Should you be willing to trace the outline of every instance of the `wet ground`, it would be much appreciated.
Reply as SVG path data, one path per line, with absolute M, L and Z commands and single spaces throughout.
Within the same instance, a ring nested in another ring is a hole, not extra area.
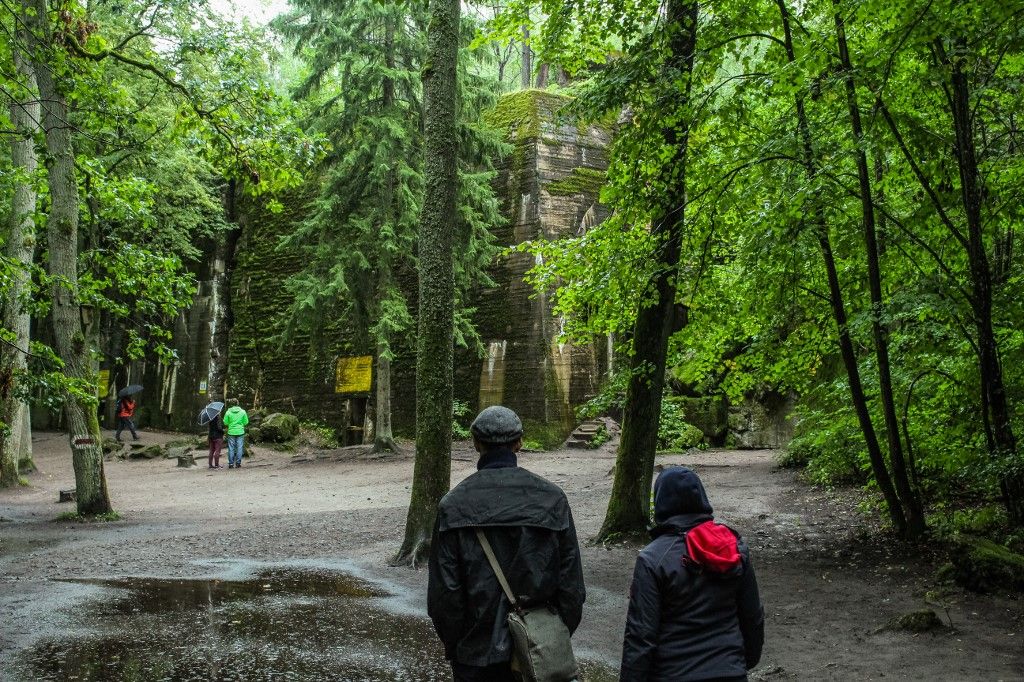
M 446 681 L 452 678 L 425 611 L 426 572 L 387 564 L 401 543 L 413 468 L 411 448 L 399 456 L 364 458 L 350 451 L 289 454 L 258 449 L 251 465 L 239 470 L 178 469 L 173 460 L 108 461 L 107 474 L 112 500 L 122 519 L 107 523 L 78 524 L 55 520 L 71 506 L 56 504 L 58 490 L 74 487 L 66 436 L 37 433 L 34 440 L 40 472 L 28 475 L 29 486 L 0 491 L 0 681 L 33 680 L 231 680 Z M 859 491 L 810 489 L 791 471 L 776 469 L 773 452 L 710 451 L 658 456 L 658 465 L 685 464 L 694 467 L 705 481 L 717 518 L 741 531 L 749 542 L 766 613 L 767 646 L 751 680 L 1024 680 L 1024 602 L 1015 594 L 976 595 L 939 587 L 933 577 L 941 556 L 927 548 L 900 545 L 858 510 L 864 498 Z M 613 443 L 596 450 L 522 454 L 520 464 L 560 485 L 568 495 L 580 537 L 587 594 L 582 623 L 573 640 L 586 682 L 616 680 L 630 578 L 638 546 L 588 544 L 602 522 L 611 485 Z M 932 607 L 947 626 L 932 633 L 916 634 L 882 628 L 895 616 Z M 453 452 L 453 485 L 474 470 L 475 457 L 466 443 Z M 144 440 L 173 439 L 176 435 L 142 433 Z
M 430 624 L 408 602 L 407 589 L 353 576 L 349 565 L 333 568 L 218 562 L 222 578 L 155 578 L 69 579 L 60 582 L 81 588 L 72 608 L 59 615 L 68 629 L 58 637 L 42 639 L 19 657 L 25 680 L 131 681 L 284 680 L 346 680 L 366 682 L 428 682 L 445 678 L 450 673 Z M 583 661 L 588 680 L 615 680 L 614 671 L 596 663 Z

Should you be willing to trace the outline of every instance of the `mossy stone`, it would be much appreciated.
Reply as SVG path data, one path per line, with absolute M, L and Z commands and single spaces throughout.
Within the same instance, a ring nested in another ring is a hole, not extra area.
M 954 578 L 957 583 L 970 590 L 980 592 L 1011 589 L 1024 590 L 1024 555 L 1018 554 L 988 539 L 962 535 L 955 540 L 951 549 L 951 559 L 954 569 Z
M 547 184 L 543 187 L 550 195 L 565 196 L 578 194 L 595 195 L 599 194 L 606 181 L 606 172 L 595 169 L 584 167 L 575 167 L 569 175 L 559 180 Z
M 935 612 L 930 609 L 923 609 L 903 614 L 892 619 L 888 622 L 884 629 L 905 631 L 915 633 L 922 633 L 940 629 L 945 627 L 943 623 Z

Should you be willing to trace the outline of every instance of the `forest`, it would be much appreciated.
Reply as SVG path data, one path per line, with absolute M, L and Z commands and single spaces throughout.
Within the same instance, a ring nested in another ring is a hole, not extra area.
M 287 233 L 247 249 L 298 263 L 282 283 L 287 299 L 262 311 L 270 346 L 287 355 L 298 337 L 322 347 L 337 322 L 373 360 L 372 426 L 366 436 L 380 452 L 395 451 L 402 435 L 415 441 L 415 469 L 399 563 L 420 564 L 428 550 L 436 503 L 449 488 L 453 432 L 467 407 L 452 388 L 462 355 L 484 358 L 487 342 L 475 323 L 480 291 L 493 291 L 496 264 L 527 259 L 526 285 L 550 304 L 560 344 L 609 344 L 611 359 L 575 417 L 616 415 L 623 423 L 600 541 L 639 536 L 650 521 L 649 487 L 658 450 L 673 449 L 688 429 L 684 400 L 787 400 L 796 431 L 780 457 L 814 485 L 864 487 L 863 513 L 876 515 L 902 541 L 977 533 L 1018 552 L 1024 547 L 1024 459 L 1018 442 L 1024 423 L 1024 262 L 1022 254 L 1024 3 L 989 0 L 848 1 L 516 0 L 488 3 L 293 0 L 270 23 L 234 19 L 213 5 L 193 0 L 3 0 L 0 48 L 5 153 L 0 158 L 0 312 L 0 486 L 17 486 L 33 468 L 31 432 L 35 415 L 49 414 L 67 435 L 80 516 L 114 513 L 103 465 L 102 412 L 133 361 L 169 369 L 183 362 L 172 332 L 208 279 L 222 302 L 205 342 L 203 401 L 227 397 L 234 367 L 228 349 L 242 317 L 228 303 L 242 291 L 232 275 L 240 227 L 255 216 L 291 216 Z M 605 217 L 556 239 L 539 232 L 512 243 L 494 236 L 511 220 L 496 179 L 529 141 L 543 145 L 549 128 L 609 131 L 606 169 L 579 168 L 548 194 L 595 194 Z M 415 383 L 414 428 L 395 435 L 391 402 Z M 544 124 L 507 105 L 519 94 L 554 103 Z

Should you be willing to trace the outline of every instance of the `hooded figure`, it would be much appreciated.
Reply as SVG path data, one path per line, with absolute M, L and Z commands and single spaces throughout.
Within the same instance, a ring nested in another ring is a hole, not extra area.
M 748 550 L 741 537 L 732 529 L 713 521 L 713 510 L 697 473 L 685 467 L 671 467 L 661 472 L 654 485 L 655 525 L 651 532 L 653 540 L 640 554 L 635 565 L 626 625 L 620 682 L 683 682 L 693 680 L 746 680 L 746 670 L 755 667 L 760 659 L 764 636 L 763 611 Z

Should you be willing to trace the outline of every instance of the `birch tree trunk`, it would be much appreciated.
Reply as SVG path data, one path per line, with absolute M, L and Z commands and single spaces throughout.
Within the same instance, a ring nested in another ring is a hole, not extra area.
M 33 137 L 39 131 L 40 109 L 35 92 L 35 79 L 31 67 L 17 44 L 12 44 L 13 59 L 24 97 L 10 103 L 10 114 L 15 133 L 10 140 L 12 168 L 16 178 L 4 251 L 4 256 L 13 263 L 15 268 L 7 295 L 0 303 L 0 326 L 14 332 L 14 344 L 0 346 L 0 421 L 9 428 L 8 436 L 0 430 L 0 487 L 16 485 L 19 479 L 18 460 L 25 459 L 31 462 L 31 431 L 28 407 L 17 395 L 17 379 L 26 369 L 29 346 L 30 316 L 23 309 L 22 302 L 29 292 L 30 269 L 35 248 L 35 228 L 34 215 L 37 199 L 34 176 L 38 167 Z M 24 40 L 24 32 L 20 30 L 17 34 Z
M 417 566 L 428 555 L 438 502 L 450 487 L 453 391 L 454 279 L 454 244 L 457 185 L 457 82 L 456 77 L 459 42 L 460 0 L 430 0 L 431 16 L 428 31 L 427 60 L 423 70 L 425 151 L 424 175 L 426 188 L 421 215 L 419 242 L 419 294 L 416 385 L 416 454 L 410 504 L 407 516 L 404 541 L 393 563 Z
M 33 6 L 24 5 L 32 27 L 30 45 L 42 108 L 42 127 L 46 141 L 47 173 L 51 204 L 47 224 L 47 243 L 49 258 L 49 273 L 53 280 L 51 313 L 56 351 L 65 364 L 64 372 L 67 378 L 78 384 L 79 391 L 65 390 L 63 408 L 75 474 L 77 510 L 82 515 L 97 515 L 112 511 L 103 468 L 102 445 L 94 391 L 87 390 L 95 386 L 96 378 L 90 359 L 89 330 L 84 327 L 78 296 L 77 260 L 78 248 L 79 195 L 75 171 L 75 162 L 66 91 L 69 78 L 56 78 L 63 70 L 53 52 L 59 48 L 52 32 L 46 0 L 34 0 Z

